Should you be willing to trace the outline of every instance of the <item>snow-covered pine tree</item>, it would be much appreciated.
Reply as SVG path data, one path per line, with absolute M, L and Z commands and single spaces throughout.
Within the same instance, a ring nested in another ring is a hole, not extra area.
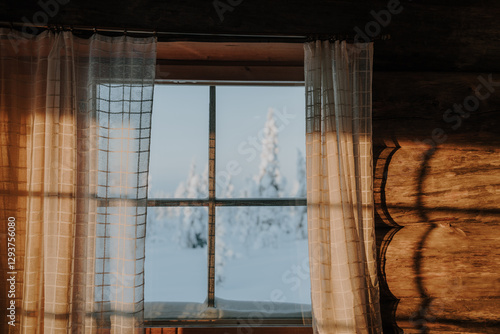
M 167 231 L 170 226 L 168 226 L 169 221 L 168 216 L 169 216 L 169 212 L 167 207 L 157 207 L 153 208 L 147 208 L 147 215 L 146 238 L 149 243 L 157 243 L 165 242 L 171 234 Z M 162 190 L 157 190 L 155 186 L 153 186 L 153 178 L 151 173 L 148 174 L 148 198 L 161 198 L 168 197 L 166 193 Z
M 180 227 L 181 236 L 180 241 L 182 246 L 190 248 L 200 248 L 206 246 L 207 242 L 207 212 L 201 207 L 185 207 L 182 219 L 182 223 Z M 185 192 L 186 198 L 197 198 L 206 197 L 205 192 L 206 186 L 201 176 L 196 173 L 196 166 L 193 160 L 191 165 L 186 184 Z
M 307 184 L 306 163 L 303 155 L 301 151 L 297 149 L 296 179 L 293 193 L 295 197 L 301 198 L 305 198 L 307 195 Z M 299 207 L 294 207 L 293 211 L 294 219 L 294 227 L 297 239 L 307 239 L 307 207 L 303 206 Z
M 216 218 L 217 216 L 216 225 L 216 239 L 215 246 L 216 244 L 215 256 L 215 283 L 219 284 L 223 282 L 225 277 L 224 274 L 224 268 L 228 260 L 232 258 L 234 253 L 229 241 L 231 236 L 231 231 L 234 226 L 234 216 L 236 208 L 230 207 L 222 207 L 217 209 Z M 233 198 L 234 187 L 231 180 L 231 176 L 229 176 L 228 182 L 226 182 L 220 192 L 222 198 Z
M 198 193 L 199 198 L 207 198 L 208 196 L 208 181 L 209 175 L 208 168 L 208 164 L 206 164 L 200 180 L 200 182 L 199 195 Z
M 278 130 L 274 116 L 274 110 L 269 108 L 266 122 L 263 129 L 262 148 L 260 158 L 259 173 L 256 178 L 258 193 L 259 197 L 274 198 L 279 197 L 282 191 L 281 186 L 281 174 L 279 169 L 278 152 L 279 154 L 278 141 Z
M 147 209 L 147 222 L 146 237 L 148 242 L 153 243 L 160 243 L 169 241 L 172 236 L 172 232 L 175 227 L 175 220 L 172 220 L 172 208 L 168 207 L 156 207 Z M 153 187 L 151 174 L 148 175 L 148 197 L 153 198 L 169 198 L 168 194 L 162 190 L 158 190 Z
M 255 207 L 243 206 L 236 208 L 236 217 L 235 221 L 237 222 L 231 230 L 235 235 L 236 239 L 241 243 L 246 246 L 250 246 L 255 229 L 257 219 Z M 240 193 L 240 198 L 249 198 L 256 197 L 257 192 L 256 187 L 255 181 L 247 177 L 245 186 Z
M 172 225 L 175 226 L 175 234 L 174 238 L 177 243 L 182 247 L 186 247 L 186 243 L 183 240 L 183 231 L 184 215 L 185 213 L 183 207 L 168 207 L 169 214 L 172 218 Z M 180 182 L 177 187 L 174 193 L 174 198 L 187 198 L 187 191 L 186 186 L 184 182 Z
M 279 154 L 278 139 L 278 130 L 274 116 L 274 110 L 269 108 L 266 122 L 263 129 L 262 148 L 260 158 L 259 173 L 255 179 L 257 186 L 258 197 L 267 198 L 276 198 L 281 196 L 283 192 L 283 182 L 279 167 L 278 152 Z M 276 247 L 281 233 L 288 232 L 288 220 L 284 218 L 282 207 L 263 207 L 258 209 L 259 213 L 255 222 L 255 234 L 254 248 L 258 248 L 272 246 Z
M 169 221 L 168 212 L 166 207 L 158 207 L 154 208 L 147 208 L 147 219 L 146 238 L 148 242 L 153 243 L 157 243 L 165 242 L 170 234 L 169 234 L 167 230 L 170 226 L 168 226 Z

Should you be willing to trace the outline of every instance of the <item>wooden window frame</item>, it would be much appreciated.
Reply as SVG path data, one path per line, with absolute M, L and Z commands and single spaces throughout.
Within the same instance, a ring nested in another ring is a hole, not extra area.
M 159 42 L 157 50 L 157 65 L 156 78 L 158 82 L 180 83 L 185 82 L 229 83 L 233 84 L 244 83 L 253 83 L 277 85 L 304 85 L 304 52 L 302 43 L 230 42 L 201 42 L 179 41 L 177 42 Z
M 215 247 L 214 239 L 215 231 L 215 207 L 220 206 L 302 206 L 307 204 L 305 198 L 251 199 L 218 199 L 215 195 L 215 86 L 228 84 L 235 85 L 245 85 L 300 86 L 304 85 L 303 45 L 291 43 L 174 42 L 159 42 L 158 49 L 156 79 L 157 83 L 178 84 L 202 84 L 210 86 L 209 147 L 209 197 L 205 199 L 148 199 L 147 207 L 182 206 L 206 206 L 209 210 L 208 275 L 208 306 L 214 306 L 214 287 Z M 145 326 L 151 334 L 162 333 L 217 333 L 218 329 L 228 333 L 240 333 L 243 326 L 254 333 L 312 333 L 311 319 L 275 319 L 264 319 L 258 324 L 250 324 L 237 319 L 163 320 L 145 320 Z M 196 327 L 194 331 L 189 328 Z

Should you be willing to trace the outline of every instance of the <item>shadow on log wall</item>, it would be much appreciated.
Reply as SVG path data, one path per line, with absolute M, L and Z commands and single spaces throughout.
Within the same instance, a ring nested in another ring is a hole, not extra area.
M 385 333 L 389 333 L 393 332 L 398 333 L 403 331 L 397 326 L 396 319 L 396 311 L 399 300 L 392 294 L 388 285 L 385 268 L 386 260 L 386 252 L 394 236 L 401 228 L 392 218 L 389 213 L 386 204 L 385 188 L 387 181 L 388 170 L 392 157 L 399 148 L 396 142 L 392 147 L 374 147 L 374 188 L 375 216 L 378 259 L 378 269 L 380 285 L 381 313 L 382 313 L 383 327 Z
M 498 129 L 500 114 L 499 93 L 493 94 L 466 118 L 461 117 L 461 126 L 453 128 L 443 120 L 443 115 L 455 104 L 459 105 L 478 88 L 478 74 L 472 74 L 376 73 L 374 77 L 374 189 L 376 209 L 377 239 L 379 248 L 382 314 L 384 322 L 384 333 L 426 333 L 431 332 L 500 333 L 500 318 L 498 314 L 500 307 L 500 251 L 498 247 L 500 240 L 500 172 L 500 141 Z M 446 135 L 446 139 L 435 145 L 429 145 L 434 129 L 440 128 Z

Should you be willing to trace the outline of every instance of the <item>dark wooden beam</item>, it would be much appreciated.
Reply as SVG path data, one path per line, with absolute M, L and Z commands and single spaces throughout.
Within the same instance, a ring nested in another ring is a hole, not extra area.
M 423 73 L 407 72 L 374 72 L 373 79 L 373 130 L 374 146 L 386 146 L 419 147 L 423 149 L 430 146 L 433 141 L 438 147 L 455 149 L 486 150 L 497 150 L 500 146 L 499 128 L 500 124 L 500 73 L 461 73 L 427 72 Z M 484 81 L 492 81 L 491 93 L 485 86 Z M 476 95 L 476 90 L 484 99 L 480 101 Z M 477 108 L 473 103 L 478 101 Z
M 219 43 L 195 42 L 160 42 L 158 46 L 158 56 L 157 79 L 168 81 L 184 80 L 195 81 L 215 81 L 219 80 L 234 81 L 247 81 L 270 82 L 282 81 L 291 82 L 302 82 L 304 75 L 303 65 L 304 53 L 302 44 L 292 43 Z
M 72 0 L 63 5 L 55 0 L 47 0 L 47 3 L 57 3 L 57 6 L 42 8 L 38 2 L 4 1 L 0 3 L 0 21 L 41 23 L 126 28 L 130 30 L 135 28 L 180 33 L 228 34 L 247 35 L 295 35 L 332 34 L 353 36 L 360 31 L 366 33 L 371 29 L 372 35 L 391 34 L 390 40 L 376 42 L 374 66 L 376 70 L 429 71 L 500 71 L 500 44 L 496 43 L 500 38 L 500 2 L 493 0 L 484 0 L 480 2 L 439 0 L 435 1 L 401 1 L 396 14 L 385 16 L 389 0 L 368 1 L 316 0 L 305 2 L 301 0 L 278 1 L 256 0 L 232 0 L 233 5 L 220 16 L 214 6 L 214 1 L 189 0 L 173 1 L 147 0 L 143 1 L 125 0 L 118 2 L 104 2 L 96 0 Z M 229 6 L 228 0 L 219 1 Z

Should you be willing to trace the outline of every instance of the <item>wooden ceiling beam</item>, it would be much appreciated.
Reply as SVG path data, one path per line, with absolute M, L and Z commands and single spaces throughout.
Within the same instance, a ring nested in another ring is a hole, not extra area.
M 131 30 L 135 28 L 183 34 L 210 34 L 304 36 L 323 34 L 353 36 L 357 34 L 378 36 L 384 34 L 390 35 L 392 39 L 376 41 L 374 65 L 375 70 L 420 71 L 459 71 L 466 72 L 485 71 L 500 72 L 500 66 L 500 19 L 500 2 L 495 0 L 484 0 L 478 3 L 464 0 L 409 1 L 405 0 L 360 0 L 356 1 L 338 0 L 313 0 L 306 2 L 302 0 L 275 0 L 230 1 L 230 8 L 222 13 L 213 4 L 221 2 L 229 5 L 228 0 L 207 1 L 201 0 L 168 1 L 156 0 L 123 0 L 119 3 L 96 0 L 47 0 L 41 2 L 7 1 L 0 2 L 0 21 L 42 23 L 82 26 L 115 27 Z M 52 9 L 42 8 L 41 3 L 57 3 Z

